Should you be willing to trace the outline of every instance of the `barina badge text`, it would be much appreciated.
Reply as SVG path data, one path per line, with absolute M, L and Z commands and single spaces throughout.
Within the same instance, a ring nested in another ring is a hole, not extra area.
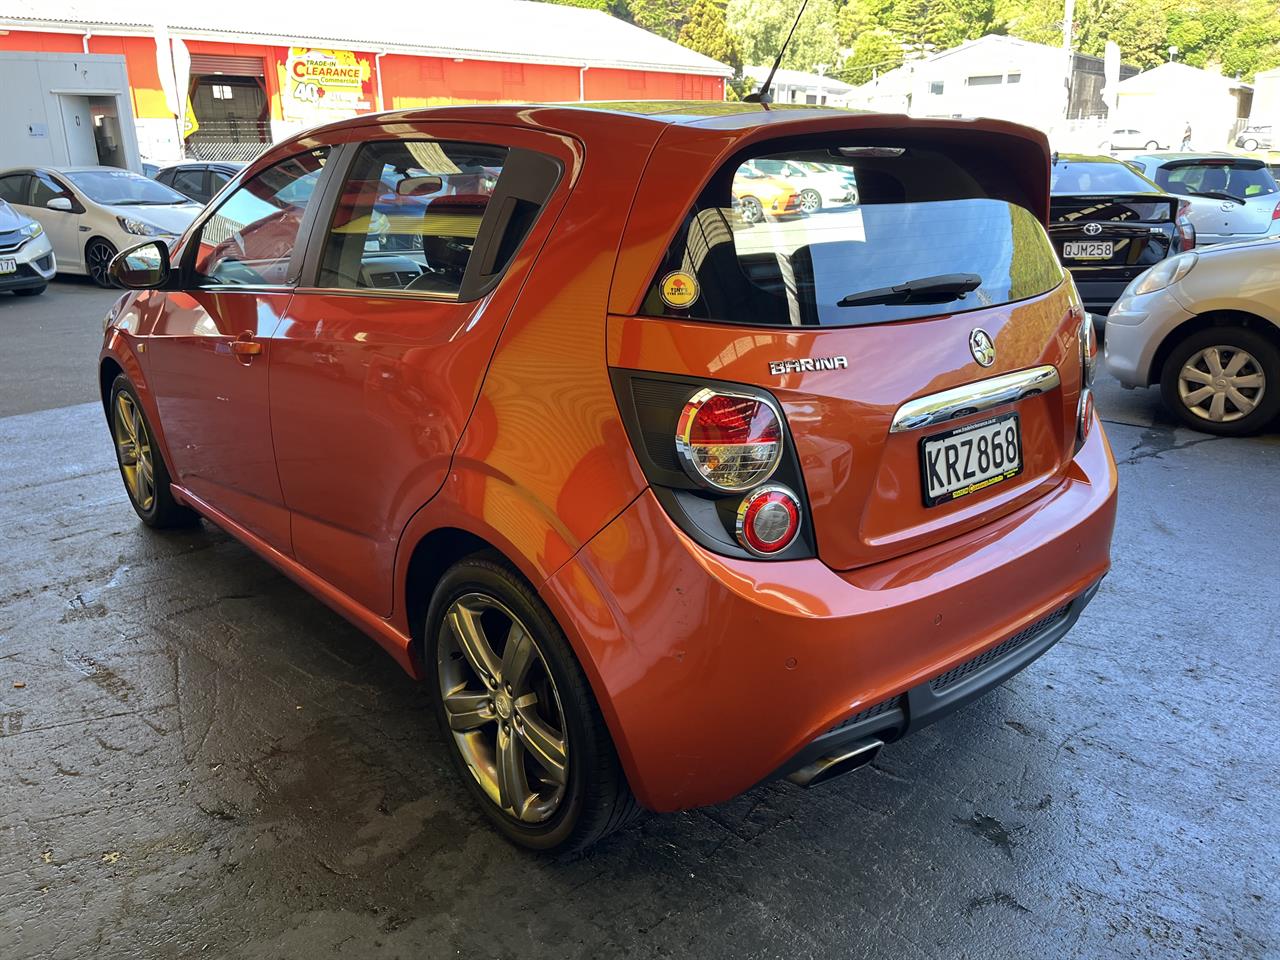
M 812 372 L 828 370 L 847 369 L 848 365 L 847 357 L 842 356 L 806 358 L 769 361 L 769 370 L 772 375 L 782 375 L 794 372 Z

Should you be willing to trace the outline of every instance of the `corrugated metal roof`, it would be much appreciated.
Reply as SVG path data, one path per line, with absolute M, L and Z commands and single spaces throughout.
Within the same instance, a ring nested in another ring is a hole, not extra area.
M 534 62 L 730 76 L 730 67 L 600 11 L 526 0 L 425 0 L 403 5 L 379 4 L 367 7 L 345 0 L 313 0 L 304 4 L 242 0 L 147 5 L 143 0 L 0 0 L 0 27 L 12 29 L 65 27 L 104 33 L 149 33 L 158 19 L 177 37 L 305 46 L 508 61 Z

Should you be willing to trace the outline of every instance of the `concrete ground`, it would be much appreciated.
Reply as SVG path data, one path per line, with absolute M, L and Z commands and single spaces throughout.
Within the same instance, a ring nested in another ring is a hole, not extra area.
M 452 773 L 425 696 L 373 643 L 214 527 L 164 536 L 147 532 L 127 506 L 94 390 L 94 358 L 110 294 L 61 281 L 35 302 L 0 298 L 0 958 L 640 957 L 753 958 L 1251 958 L 1280 956 L 1280 748 L 1276 747 L 1280 513 L 1280 436 L 1228 441 L 1174 428 L 1152 394 L 1103 386 L 1100 404 L 1123 476 L 1114 570 L 1074 631 L 1043 658 L 986 698 L 884 752 L 873 767 L 807 792 L 775 782 L 718 808 L 645 819 L 573 863 L 519 853 L 487 828 Z

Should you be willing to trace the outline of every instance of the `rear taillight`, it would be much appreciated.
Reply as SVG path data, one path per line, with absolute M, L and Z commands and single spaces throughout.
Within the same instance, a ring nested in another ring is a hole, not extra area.
M 1189 217 L 1191 206 L 1189 201 L 1184 200 L 1179 202 L 1177 214 L 1175 221 L 1180 241 L 1180 250 L 1184 252 L 1194 249 L 1196 241 L 1196 230 Z M 1277 214 L 1280 214 L 1280 206 L 1277 206 Z
M 1280 202 L 1278 202 L 1276 206 L 1273 210 L 1272 217 L 1271 216 L 1272 221 L 1280 220 Z
M 1079 340 L 1082 371 L 1082 387 L 1086 388 L 1092 385 L 1096 373 L 1097 361 L 1097 340 L 1092 317 L 1081 309 L 1077 308 L 1081 318 L 1078 336 Z
M 767 481 L 777 468 L 782 454 L 781 418 L 774 407 L 760 398 L 702 389 L 685 403 L 677 423 L 675 443 L 682 466 L 694 481 L 720 492 L 743 492 Z
M 761 557 L 773 556 L 785 549 L 794 541 L 801 528 L 801 508 L 798 498 L 787 488 L 780 486 L 764 486 L 753 491 L 742 499 L 737 512 L 736 533 L 738 541 L 748 552 Z
M 1082 447 L 1088 434 L 1094 415 L 1094 400 L 1091 388 L 1086 388 L 1081 391 L 1078 403 L 1077 420 L 1077 434 L 1076 447 L 1077 451 Z
M 659 372 L 613 369 L 611 378 L 631 447 L 657 501 L 677 527 L 702 548 L 739 559 L 782 560 L 809 559 L 817 554 L 811 518 L 806 514 L 807 493 L 796 450 L 779 403 L 771 392 L 753 385 L 720 382 Z

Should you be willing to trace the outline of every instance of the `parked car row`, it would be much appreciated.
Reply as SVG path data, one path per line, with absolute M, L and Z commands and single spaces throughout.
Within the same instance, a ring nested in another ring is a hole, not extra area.
M 86 275 L 101 286 L 111 286 L 107 268 L 117 253 L 144 238 L 157 237 L 172 242 L 185 231 L 202 208 L 199 204 L 163 184 L 121 168 L 100 167 L 37 167 L 15 168 L 0 172 L 0 199 L 26 218 L 39 222 L 52 248 L 58 271 Z
M 734 175 L 732 191 L 735 209 L 743 222 L 753 224 L 768 219 L 780 219 L 801 214 L 810 215 L 828 209 L 848 207 L 858 202 L 856 179 L 849 168 L 815 161 L 799 161 L 789 158 L 763 157 L 748 160 L 739 167 Z

